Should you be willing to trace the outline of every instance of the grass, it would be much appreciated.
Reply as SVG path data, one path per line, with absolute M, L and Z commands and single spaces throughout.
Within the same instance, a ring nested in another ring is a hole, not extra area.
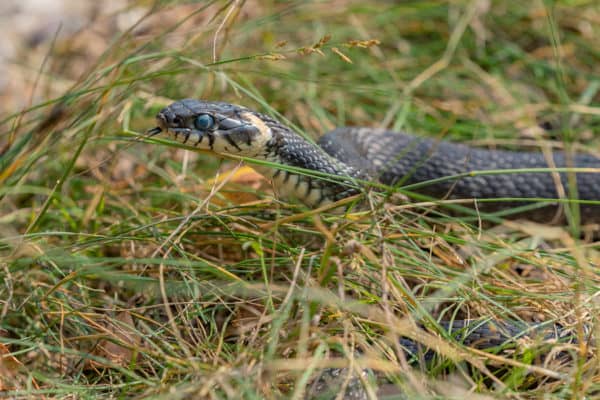
M 274 199 L 269 184 L 236 163 L 182 150 L 181 146 L 147 141 L 140 135 L 154 124 L 154 113 L 173 100 L 188 97 L 229 100 L 275 116 L 311 139 L 340 125 L 383 126 L 451 140 L 506 147 L 533 146 L 570 147 L 599 154 L 599 9 L 594 1 L 540 1 L 516 7 L 512 2 L 288 2 L 250 1 L 225 3 L 138 2 L 146 13 L 134 30 L 103 29 L 134 6 L 96 20 L 93 42 L 84 29 L 37 51 L 48 56 L 45 65 L 15 61 L 23 81 L 36 88 L 32 105 L 0 113 L 0 354 L 0 391 L 6 397 L 107 398 L 301 398 L 317 372 L 332 367 L 368 368 L 385 378 L 379 384 L 416 398 L 507 398 L 592 398 L 600 391 L 597 343 L 583 341 L 582 326 L 596 332 L 599 251 L 592 227 L 581 235 L 576 221 L 568 228 L 505 220 L 505 213 L 487 216 L 459 204 L 416 197 L 408 204 L 382 194 L 371 194 L 372 209 L 342 217 Z M 445 332 L 438 321 L 467 317 L 557 322 L 579 334 L 580 345 L 514 340 L 504 349 L 483 353 L 469 348 Z M 438 357 L 409 367 L 399 346 L 399 337 L 409 337 L 438 348 Z M 549 351 L 572 357 L 541 358 Z M 367 377 L 370 394 L 376 389 Z

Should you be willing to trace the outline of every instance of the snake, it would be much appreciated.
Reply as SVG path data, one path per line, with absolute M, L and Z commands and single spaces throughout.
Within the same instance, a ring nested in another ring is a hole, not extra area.
M 325 134 L 315 144 L 276 119 L 245 107 L 225 102 L 185 99 L 171 103 L 156 115 L 157 126 L 147 131 L 150 136 L 162 134 L 181 143 L 227 158 L 246 158 L 261 161 L 253 167 L 272 182 L 275 192 L 280 196 L 299 200 L 311 208 L 329 205 L 364 192 L 364 183 L 375 182 L 391 187 L 414 187 L 430 196 L 461 199 L 511 199 L 497 204 L 501 207 L 512 207 L 516 204 L 545 200 L 541 215 L 548 220 L 555 214 L 561 203 L 554 201 L 566 195 L 578 199 L 581 216 L 588 221 L 600 221 L 600 158 L 586 154 L 573 154 L 556 151 L 549 156 L 541 152 L 527 151 L 493 150 L 411 135 L 401 132 L 365 127 L 342 127 Z M 458 320 L 441 324 L 446 331 L 459 336 L 464 344 L 488 349 L 524 336 L 556 339 L 569 336 L 568 331 L 560 325 L 525 324 L 515 321 L 488 322 Z M 404 338 L 401 344 L 409 354 L 415 355 L 422 351 L 419 344 L 412 339 Z M 576 181 L 575 191 L 569 191 L 572 176 Z
M 550 156 L 542 152 L 526 151 L 494 150 L 406 134 L 378 128 L 350 127 L 338 128 L 322 136 L 317 143 L 313 143 L 274 118 L 244 107 L 224 102 L 184 99 L 171 104 L 159 112 L 156 118 L 158 126 L 148 133 L 153 134 L 163 133 L 182 143 L 226 157 L 244 157 L 265 162 L 254 167 L 273 183 L 274 190 L 281 198 L 294 198 L 313 208 L 323 206 L 363 192 L 363 182 L 377 182 L 386 186 L 418 187 L 418 191 L 437 198 L 472 199 L 491 209 L 511 208 L 520 205 L 534 203 L 541 206 L 535 212 L 527 212 L 527 218 L 549 221 L 564 209 L 563 205 L 576 198 L 582 220 L 588 222 L 600 222 L 600 158 L 590 154 L 576 154 L 554 151 Z M 571 190 L 570 175 L 576 179 L 575 190 Z

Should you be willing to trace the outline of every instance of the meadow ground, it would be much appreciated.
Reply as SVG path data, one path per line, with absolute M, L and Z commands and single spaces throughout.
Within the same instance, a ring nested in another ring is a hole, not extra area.
M 600 7 L 595 0 L 514 2 L 510 1 L 234 1 L 230 2 L 131 1 L 99 3 L 85 12 L 86 24 L 40 31 L 22 43 L 3 66 L 0 127 L 0 395 L 15 398 L 301 398 L 318 372 L 330 367 L 369 368 L 391 398 L 513 398 L 592 398 L 600 393 L 599 357 L 595 338 L 600 258 L 597 227 L 575 219 L 566 227 L 511 220 L 508 213 L 484 214 L 466 204 L 427 200 L 401 190 L 368 194 L 371 208 L 344 216 L 317 213 L 274 197 L 269 184 L 248 167 L 143 138 L 143 131 L 154 126 L 154 114 L 173 100 L 189 97 L 235 102 L 277 117 L 311 139 L 339 125 L 384 127 L 488 147 L 560 149 L 567 146 L 599 155 L 600 97 Z M 506 347 L 484 352 L 466 347 L 440 327 L 439 320 L 482 318 L 556 322 L 572 330 L 580 344 L 548 343 L 541 340 L 511 340 Z M 438 348 L 438 357 L 415 364 L 400 350 L 399 337 L 410 337 Z M 374 397 L 378 385 L 366 378 L 367 394 Z

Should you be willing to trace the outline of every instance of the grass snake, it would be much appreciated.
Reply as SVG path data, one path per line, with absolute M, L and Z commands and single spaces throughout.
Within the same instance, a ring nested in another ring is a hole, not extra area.
M 382 129 L 346 127 L 336 129 L 324 135 L 315 145 L 273 118 L 234 104 L 190 99 L 174 102 L 157 114 L 158 127 L 150 133 L 162 132 L 183 143 L 224 156 L 241 156 L 265 161 L 282 166 L 282 168 L 258 166 L 258 170 L 273 182 L 274 189 L 282 197 L 294 197 L 311 207 L 318 207 L 363 192 L 360 182 L 376 181 L 389 186 L 420 185 L 419 191 L 438 198 L 471 199 L 482 201 L 485 209 L 508 208 L 541 200 L 544 206 L 535 213 L 528 213 L 526 217 L 546 221 L 552 219 L 570 199 L 578 199 L 582 220 L 600 222 L 600 159 L 591 155 L 579 154 L 571 156 L 557 150 L 549 156 L 541 152 L 492 150 L 394 132 Z M 576 179 L 576 190 L 569 191 L 569 167 Z M 299 173 L 299 170 L 308 170 L 314 173 Z
M 319 207 L 362 192 L 361 182 L 376 181 L 389 186 L 426 183 L 419 189 L 429 195 L 450 198 L 481 199 L 513 199 L 498 203 L 493 207 L 510 207 L 530 201 L 545 199 L 548 204 L 538 214 L 548 220 L 558 212 L 555 200 L 570 192 L 566 167 L 575 167 L 576 193 L 569 194 L 580 200 L 581 215 L 587 221 L 600 221 L 600 205 L 591 203 L 600 200 L 600 159 L 590 155 L 579 154 L 570 158 L 563 152 L 554 151 L 550 159 L 541 152 L 523 152 L 477 148 L 449 142 L 418 137 L 382 129 L 343 127 L 322 136 L 315 145 L 275 119 L 244 107 L 222 102 L 187 99 L 172 103 L 157 114 L 158 127 L 147 131 L 153 135 L 162 133 L 178 141 L 224 157 L 241 156 L 269 162 L 255 167 L 272 182 L 275 190 L 280 196 L 297 198 L 310 207 Z M 515 321 L 498 321 L 494 324 L 469 321 L 442 322 L 442 327 L 466 344 L 481 348 L 491 348 L 524 336 L 559 339 L 565 330 L 554 323 L 546 326 L 525 324 Z M 417 343 L 409 339 L 403 339 L 402 344 L 409 354 L 415 355 L 420 351 Z M 471 171 L 491 171 L 495 173 L 477 175 Z M 444 180 L 448 175 L 458 178 Z M 501 170 L 513 170 L 502 174 Z

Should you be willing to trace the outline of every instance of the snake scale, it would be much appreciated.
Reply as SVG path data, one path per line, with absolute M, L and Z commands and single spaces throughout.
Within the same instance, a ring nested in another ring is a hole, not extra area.
M 187 99 L 172 103 L 157 114 L 158 127 L 147 131 L 152 135 L 162 133 L 180 142 L 223 156 L 241 156 L 270 162 L 269 166 L 259 165 L 255 168 L 273 182 L 274 189 L 280 196 L 297 198 L 310 207 L 322 206 L 362 192 L 361 182 L 377 181 L 388 186 L 424 183 L 419 190 L 429 195 L 448 198 L 481 199 L 511 199 L 494 205 L 496 207 L 510 207 L 545 198 L 548 206 L 540 208 L 542 217 L 548 220 L 555 216 L 558 206 L 550 200 L 563 197 L 568 191 L 568 174 L 564 167 L 576 167 L 576 193 L 569 193 L 581 201 L 580 212 L 585 221 L 600 221 L 600 203 L 592 204 L 600 200 L 600 159 L 590 155 L 575 155 L 571 157 L 561 152 L 554 152 L 550 159 L 541 152 L 520 152 L 474 148 L 466 145 L 417 137 L 398 132 L 369 128 L 339 128 L 321 137 L 317 144 L 311 143 L 277 120 L 244 107 L 222 102 Z M 525 335 L 558 338 L 563 336 L 563 329 L 555 324 L 545 328 L 514 322 L 500 321 L 496 324 L 455 321 L 444 326 L 450 332 L 467 332 L 460 335 L 463 343 L 481 348 L 490 348 Z M 403 339 L 402 344 L 409 354 L 416 354 L 420 348 L 413 340 Z M 470 174 L 470 172 L 496 170 L 491 174 Z M 497 173 L 502 170 L 514 170 L 506 173 Z M 444 180 L 448 176 L 457 178 Z

